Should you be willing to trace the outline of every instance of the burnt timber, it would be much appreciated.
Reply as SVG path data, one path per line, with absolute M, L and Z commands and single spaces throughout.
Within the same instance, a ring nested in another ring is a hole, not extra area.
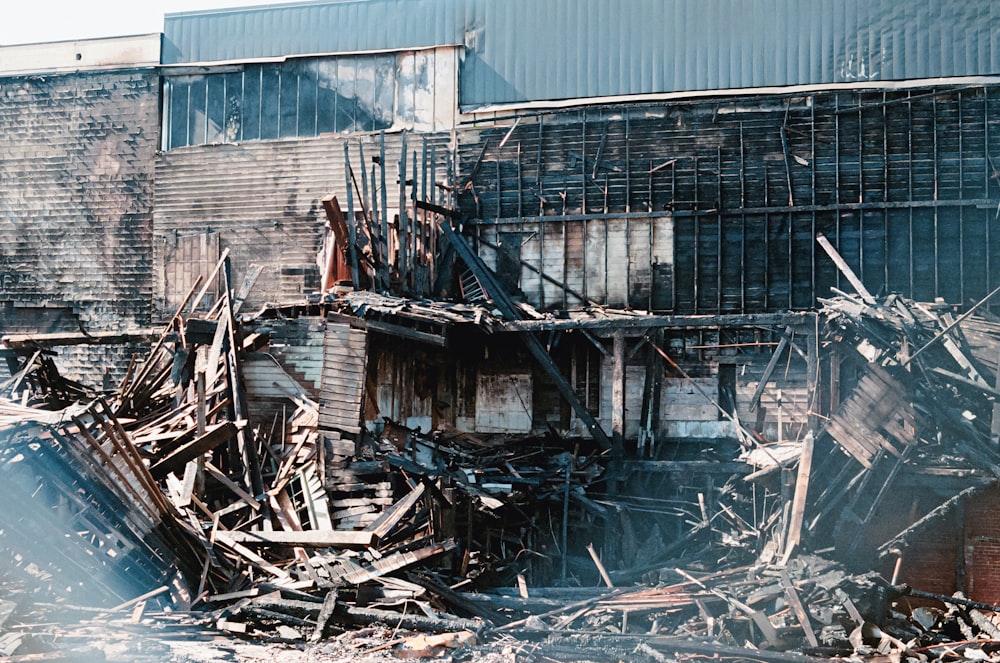
M 373 650 L 430 656 L 511 637 L 545 642 L 542 659 L 601 658 L 714 656 L 788 662 L 851 657 L 995 660 L 1000 458 L 1000 281 L 998 88 L 994 12 L 980 0 L 957 3 L 946 15 L 917 1 L 904 18 L 891 3 L 862 3 L 834 19 L 794 6 L 755 34 L 776 52 L 746 54 L 742 30 L 724 41 L 698 31 L 718 18 L 675 16 L 676 39 L 653 38 L 631 74 L 607 82 L 601 54 L 627 62 L 643 39 L 609 48 L 594 29 L 583 59 L 557 30 L 558 56 L 511 64 L 506 40 L 535 28 L 504 22 L 484 0 L 421 1 L 434 11 L 412 13 L 387 0 L 352 14 L 339 2 L 168 16 L 164 34 L 92 43 L 0 48 L 0 229 L 10 237 L 0 249 L 0 466 L 18 506 L 0 517 L 0 544 L 10 561 L 0 572 L 0 654 L 34 656 L 31 628 L 64 609 L 119 623 L 118 615 L 307 645 L 396 624 Z M 556 7 L 601 30 L 628 19 L 632 36 L 653 23 L 625 13 L 605 22 L 607 4 L 511 1 L 511 21 Z M 587 86 L 561 71 L 539 92 L 540 71 L 597 61 Z M 928 63 L 921 48 L 897 64 L 897 44 L 959 43 Z M 695 72 L 681 49 L 660 72 L 658 56 L 698 34 Z M 817 54 L 831 72 L 781 60 L 784 51 Z M 409 24 L 383 44 L 371 35 L 401 17 Z M 257 32 L 252 16 L 274 18 L 274 35 Z M 632 2 L 654 17 L 675 6 Z M 762 8 L 752 1 L 731 6 L 731 16 Z

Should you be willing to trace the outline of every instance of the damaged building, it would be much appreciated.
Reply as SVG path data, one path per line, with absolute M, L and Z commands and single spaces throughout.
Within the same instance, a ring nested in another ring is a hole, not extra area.
M 151 591 L 182 605 L 244 601 L 215 622 L 247 634 L 278 613 L 321 638 L 334 614 L 353 624 L 380 619 L 366 601 L 416 589 L 384 583 L 397 571 L 460 616 L 426 630 L 481 630 L 462 619 L 542 632 L 614 621 L 624 637 L 629 613 L 653 636 L 675 627 L 742 648 L 745 642 L 839 654 L 818 632 L 843 618 L 873 624 L 892 596 L 918 611 L 960 591 L 969 611 L 1000 604 L 995 510 L 1000 469 L 1000 333 L 994 297 L 1000 284 L 1000 110 L 999 18 L 990 3 L 852 2 L 836 6 L 754 2 L 398 0 L 320 1 L 166 15 L 163 34 L 0 48 L 0 325 L 6 369 L 0 418 L 10 444 L 3 462 L 21 491 L 52 499 L 31 521 L 6 518 L 3 545 L 22 560 L 98 577 L 101 603 L 120 606 Z M 888 581 L 870 612 L 843 598 L 826 558 L 852 573 L 879 572 Z M 588 596 L 575 616 L 528 604 L 535 588 L 575 605 L 567 588 L 626 585 L 653 582 L 648 592 Z M 763 579 L 751 597 L 723 583 L 760 566 L 773 569 L 784 612 L 765 612 L 773 588 Z M 275 586 L 332 590 L 332 605 L 291 595 L 258 604 L 261 573 Z M 113 504 L 138 503 L 139 517 L 122 519 L 73 491 L 92 480 Z M 45 555 L 45 537 L 61 529 L 88 532 L 77 555 Z M 47 593 L 70 603 L 74 595 L 46 578 Z M 65 458 L 51 484 L 41 478 L 54 457 Z M 730 633 L 719 600 L 741 617 Z M 518 596 L 471 592 L 521 586 Z M 27 476 L 16 474 L 47 439 Z M 430 559 L 436 576 L 411 572 Z

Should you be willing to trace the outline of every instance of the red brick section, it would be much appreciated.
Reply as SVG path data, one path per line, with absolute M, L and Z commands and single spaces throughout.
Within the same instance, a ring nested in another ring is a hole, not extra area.
M 924 530 L 903 553 L 903 563 L 898 581 L 924 591 L 948 595 L 960 589 L 968 598 L 987 603 L 1000 604 L 1000 488 L 992 488 L 977 495 Z M 887 578 L 891 577 L 895 556 L 880 570 Z M 900 502 L 890 506 L 905 512 L 905 505 Z
M 958 580 L 957 576 L 959 541 L 961 534 L 960 523 L 951 517 L 939 519 L 929 530 L 924 531 L 903 553 L 903 560 L 897 582 L 908 584 L 915 588 L 934 593 L 949 594 L 955 591 Z M 875 538 L 879 543 L 910 526 L 916 519 L 943 501 L 944 497 L 925 494 L 915 490 L 897 490 L 888 495 L 880 508 L 877 520 L 882 529 Z M 894 554 L 879 570 L 887 580 L 891 578 L 896 559 Z
M 994 487 L 966 502 L 965 509 L 965 530 L 964 545 L 967 576 L 966 582 L 968 596 L 974 600 L 1000 605 L 1000 488 Z

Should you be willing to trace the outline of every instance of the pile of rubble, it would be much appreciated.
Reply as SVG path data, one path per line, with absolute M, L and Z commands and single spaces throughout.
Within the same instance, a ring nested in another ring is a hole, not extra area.
M 0 386 L 0 469 L 11 504 L 0 513 L 0 545 L 8 562 L 0 571 L 0 653 L 15 660 L 92 656 L 96 630 L 155 629 L 163 640 L 191 641 L 213 631 L 244 639 L 328 652 L 331 660 L 387 655 L 492 660 L 666 660 L 702 656 L 788 662 L 843 657 L 1000 660 L 1000 632 L 994 607 L 897 583 L 903 553 L 921 530 L 1000 475 L 995 375 L 1000 367 L 1000 325 L 973 310 L 955 319 L 947 307 L 919 305 L 897 296 L 878 299 L 863 291 L 824 302 L 825 347 L 861 367 L 831 415 L 801 440 L 774 446 L 757 433 L 743 438 L 753 470 L 676 509 L 687 533 L 636 558 L 636 568 L 608 568 L 591 545 L 588 574 L 567 566 L 569 504 L 602 517 L 622 505 L 603 489 L 610 456 L 596 442 L 549 437 L 490 441 L 456 430 L 425 432 L 386 420 L 378 437 L 342 435 L 321 425 L 319 403 L 304 389 L 285 390 L 290 407 L 269 418 L 251 414 L 242 367 L 244 354 L 267 345 L 266 334 L 245 334 L 237 319 L 241 296 L 226 287 L 207 313 L 194 314 L 206 293 L 195 286 L 147 356 L 134 362 L 120 386 L 102 393 L 62 378 L 44 348 L 22 348 L 11 378 Z M 931 469 L 977 479 L 898 531 L 872 526 L 896 482 Z M 550 548 L 531 544 L 529 533 L 547 522 Z M 897 562 L 890 581 L 870 570 Z M 164 649 L 146 649 L 150 661 L 165 657 Z
M 16 507 L 0 515 L 0 542 L 11 561 L 2 571 L 14 615 L 22 618 L 49 605 L 42 620 L 95 610 L 105 621 L 125 612 L 132 623 L 189 615 L 187 623 L 210 623 L 220 631 L 256 638 L 319 640 L 370 624 L 392 624 L 394 629 L 464 634 L 440 640 L 455 646 L 476 641 L 473 634 L 509 620 L 453 590 L 457 576 L 466 590 L 517 575 L 518 528 L 548 503 L 556 508 L 602 474 L 598 455 L 550 453 L 554 444 L 494 445 L 462 433 L 428 436 L 387 421 L 381 438 L 348 439 L 319 427 L 319 405 L 303 390 L 286 395 L 296 407 L 267 422 L 251 418 L 240 357 L 268 342 L 261 334 L 242 335 L 236 316 L 240 297 L 222 296 L 207 314 L 192 314 L 207 291 L 194 288 L 145 358 L 134 362 L 118 389 L 97 393 L 61 377 L 45 350 L 31 350 L 0 389 L 0 465 Z M 0 648 L 6 656 L 20 652 L 26 638 L 11 636 Z

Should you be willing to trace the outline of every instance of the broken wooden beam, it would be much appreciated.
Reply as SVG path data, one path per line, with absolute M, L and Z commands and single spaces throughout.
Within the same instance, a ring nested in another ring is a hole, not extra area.
M 193 460 L 233 438 L 239 429 L 236 423 L 228 421 L 207 427 L 206 433 L 159 460 L 150 467 L 150 472 L 154 478 L 161 479 L 171 472 L 179 471 L 183 469 L 187 462 Z
M 70 346 L 79 345 L 112 345 L 134 343 L 152 343 L 160 336 L 162 330 L 143 329 L 127 332 L 87 332 L 53 333 L 12 334 L 0 336 L 0 344 L 10 349 L 27 351 L 42 347 Z
M 817 233 L 816 240 L 842 273 L 865 303 L 871 306 L 876 304 L 876 300 L 863 283 L 843 258 L 822 233 Z
M 612 441 L 597 420 L 577 395 L 575 389 L 564 376 L 541 342 L 533 334 L 524 334 L 519 336 L 528 350 L 535 358 L 550 377 L 559 392 L 577 414 L 592 436 L 604 450 L 610 450 L 613 446 Z M 520 311 L 493 273 L 482 261 L 465 241 L 451 226 L 450 222 L 442 222 L 439 226 L 444 232 L 462 259 L 486 288 L 500 312 L 508 320 L 517 320 L 523 317 Z
M 399 628 L 440 633 L 465 630 L 477 633 L 485 629 L 487 624 L 479 620 L 447 616 L 430 617 L 425 615 L 407 614 L 380 609 L 357 607 L 338 602 L 332 620 L 353 625 L 367 625 L 375 623 L 381 623 L 393 628 Z
M 240 543 L 248 547 L 290 546 L 312 548 L 355 548 L 364 549 L 373 544 L 373 535 L 369 532 L 326 530 L 288 531 L 243 531 L 233 530 L 225 533 L 227 539 Z
M 419 483 L 404 497 L 388 508 L 373 522 L 362 531 L 371 534 L 377 542 L 386 537 L 392 530 L 413 508 L 424 493 L 425 488 L 423 483 Z

